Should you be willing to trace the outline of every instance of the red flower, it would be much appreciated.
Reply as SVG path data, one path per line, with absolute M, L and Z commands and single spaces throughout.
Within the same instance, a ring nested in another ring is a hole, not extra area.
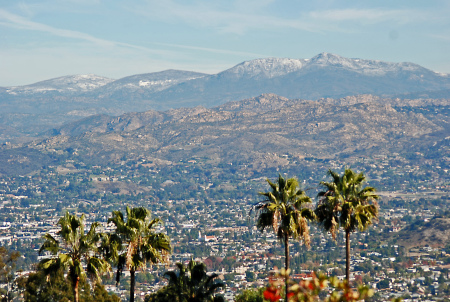
M 278 292 L 275 288 L 267 288 L 264 292 L 263 294 L 265 299 L 270 301 L 273 302 L 279 301 L 279 300 L 281 297 Z

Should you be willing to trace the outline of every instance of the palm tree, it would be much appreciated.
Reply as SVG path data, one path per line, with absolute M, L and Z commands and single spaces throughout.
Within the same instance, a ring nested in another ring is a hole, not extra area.
M 45 259 L 40 262 L 40 266 L 44 271 L 46 275 L 51 274 L 61 268 L 69 271 L 68 276 L 72 284 L 74 298 L 76 302 L 79 301 L 78 287 L 80 278 L 86 274 L 99 280 L 102 273 L 111 269 L 109 263 L 98 255 L 98 244 L 100 237 L 96 230 L 99 224 L 95 222 L 91 226 L 89 231 L 85 235 L 84 226 L 85 217 L 83 214 L 80 218 L 67 212 L 57 223 L 62 227 L 56 234 L 61 238 L 61 242 L 48 233 L 43 236 L 44 242 L 39 251 L 40 256 L 45 252 L 50 252 L 53 257 Z M 86 265 L 86 272 L 83 266 L 84 262 Z
M 154 263 L 167 261 L 166 256 L 171 250 L 170 239 L 166 234 L 160 233 L 155 233 L 154 228 L 162 220 L 156 219 L 151 219 L 151 214 L 149 210 L 143 207 L 131 208 L 127 206 L 126 210 L 127 218 L 126 222 L 121 211 L 113 211 L 112 216 L 108 221 L 113 223 L 116 227 L 116 234 L 110 237 L 110 246 L 109 253 L 110 259 L 114 260 L 117 264 L 117 276 L 116 281 L 119 282 L 122 271 L 126 268 L 130 270 L 130 301 L 134 302 L 135 280 L 135 273 L 138 268 L 145 267 L 147 262 Z
M 207 274 L 205 264 L 191 260 L 186 268 L 181 262 L 176 264 L 178 268 L 179 272 L 171 271 L 164 273 L 170 283 L 168 285 L 157 292 L 149 296 L 148 300 L 154 302 L 166 301 L 181 302 L 215 302 L 224 301 L 223 297 L 214 295 L 218 288 L 224 287 L 224 284 L 220 282 L 216 282 L 213 280 L 219 276 L 215 273 L 210 275 Z
M 357 230 L 364 231 L 378 216 L 378 206 L 375 200 L 379 198 L 375 193 L 375 188 L 369 186 L 362 188 L 366 179 L 362 172 L 356 173 L 350 169 L 346 168 L 342 177 L 330 169 L 328 173 L 334 179 L 330 182 L 322 182 L 320 183 L 326 190 L 319 192 L 318 197 L 320 198 L 315 212 L 320 226 L 330 233 L 335 240 L 340 227 L 344 228 L 346 241 L 346 278 L 348 283 L 350 276 L 350 233 Z
M 310 238 L 309 234 L 308 221 L 313 220 L 315 216 L 314 212 L 306 205 L 311 203 L 311 199 L 299 188 L 298 182 L 295 178 L 285 179 L 279 174 L 278 183 L 273 183 L 269 180 L 267 180 L 271 188 L 271 192 L 260 192 L 259 194 L 267 197 L 262 201 L 257 203 L 253 206 L 259 214 L 257 221 L 257 228 L 262 232 L 268 227 L 272 227 L 274 232 L 277 234 L 278 239 L 284 243 L 285 251 L 285 268 L 287 272 L 289 268 L 289 238 L 301 240 L 308 248 L 310 245 Z M 287 299 L 288 288 L 286 283 L 286 301 Z M 286 282 L 288 278 L 286 274 Z

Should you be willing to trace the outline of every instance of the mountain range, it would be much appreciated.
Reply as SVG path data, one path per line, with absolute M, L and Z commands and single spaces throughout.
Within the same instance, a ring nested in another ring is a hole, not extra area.
M 116 116 L 129 112 L 143 112 L 149 110 L 157 110 L 161 111 L 178 108 L 202 106 L 208 109 L 228 102 L 246 99 L 270 92 L 291 99 L 301 99 L 316 100 L 323 98 L 340 98 L 351 95 L 370 94 L 377 96 L 406 99 L 415 98 L 450 98 L 450 76 L 437 73 L 412 63 L 391 63 L 373 60 L 351 59 L 328 53 L 322 53 L 310 59 L 292 59 L 272 58 L 258 59 L 241 63 L 227 70 L 212 75 L 188 71 L 170 70 L 154 73 L 135 75 L 116 80 L 94 75 L 84 75 L 68 76 L 44 81 L 30 85 L 0 88 L 0 143 L 11 140 L 24 141 L 38 137 L 50 129 L 57 128 L 66 123 L 97 114 L 104 114 Z

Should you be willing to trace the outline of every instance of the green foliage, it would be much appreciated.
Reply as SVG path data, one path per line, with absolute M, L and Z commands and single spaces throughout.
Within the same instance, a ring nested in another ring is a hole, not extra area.
M 390 287 L 390 283 L 389 279 L 384 279 L 380 281 L 379 281 L 377 285 L 377 288 L 381 289 L 385 289 Z
M 264 298 L 263 293 L 265 289 L 263 288 L 259 288 L 261 289 L 247 289 L 242 292 L 235 297 L 234 301 L 237 302 L 264 302 Z
M 163 302 L 167 301 L 186 302 L 219 302 L 224 301 L 223 297 L 216 295 L 217 290 L 222 287 L 224 287 L 224 284 L 215 280 L 219 276 L 216 274 L 212 274 L 208 275 L 206 271 L 206 265 L 191 260 L 186 268 L 182 263 L 176 263 L 179 270 L 178 273 L 174 271 L 166 272 L 165 275 L 168 278 L 169 284 L 161 289 L 145 298 L 145 302 Z
M 43 270 L 38 270 L 37 272 L 33 273 L 26 277 L 19 278 L 19 288 L 24 292 L 24 302 L 47 302 L 54 301 L 63 302 L 74 301 L 73 290 L 70 280 L 64 279 L 64 272 L 62 268 L 56 269 L 58 270 L 53 271 L 51 275 L 47 275 Z
M 51 302 L 55 301 L 62 302 L 74 301 L 73 290 L 70 280 L 66 279 L 64 276 L 64 271 L 60 269 L 48 276 L 41 270 L 24 277 L 19 278 L 18 283 L 19 287 L 23 293 L 24 302 Z M 107 292 L 102 284 L 96 283 L 92 292 L 89 284 L 85 278 L 81 278 L 79 287 L 83 289 L 80 293 L 80 301 L 87 302 L 120 302 L 120 298 L 115 294 L 111 295 Z
M 330 232 L 335 240 L 340 226 L 347 232 L 352 232 L 358 229 L 363 232 L 378 216 L 378 204 L 371 202 L 378 198 L 373 187 L 362 187 L 365 181 L 365 177 L 362 172 L 358 174 L 349 169 L 345 169 L 344 175 L 340 176 L 335 171 L 329 170 L 329 175 L 333 178 L 332 182 L 322 182 L 320 183 L 326 190 L 319 192 L 318 197 L 320 198 L 319 203 L 315 211 L 320 225 L 326 230 Z
M 111 268 L 108 262 L 99 256 L 97 246 L 101 236 L 95 231 L 99 224 L 94 221 L 89 231 L 85 234 L 84 227 L 84 214 L 79 218 L 66 212 L 65 216 L 61 218 L 58 222 L 60 229 L 57 234 L 62 239 L 62 243 L 48 233 L 43 236 L 44 242 L 39 250 L 39 254 L 47 252 L 54 256 L 45 259 L 40 262 L 40 267 L 47 276 L 61 269 L 68 270 L 68 275 L 72 285 L 75 301 L 79 301 L 78 285 L 81 278 L 87 275 L 100 281 L 100 275 L 104 272 L 109 271 Z M 83 264 L 87 265 L 85 271 Z
M 168 261 L 167 257 L 171 250 L 170 239 L 166 234 L 160 233 L 155 233 L 154 228 L 157 224 L 161 223 L 161 219 L 151 219 L 151 214 L 149 210 L 143 207 L 131 208 L 127 206 L 126 210 L 127 218 L 125 222 L 123 213 L 119 211 L 113 211 L 112 216 L 108 221 L 113 223 L 116 227 L 116 233 L 109 236 L 105 236 L 102 244 L 102 248 L 106 257 L 117 264 L 117 272 L 116 281 L 119 282 L 122 272 L 125 268 L 129 269 L 131 274 L 130 291 L 130 301 L 134 301 L 135 271 L 140 268 L 145 266 L 147 262 L 153 263 L 164 262 Z
M 246 271 L 246 274 L 245 272 L 247 282 L 251 282 L 256 281 L 257 277 L 257 273 L 250 271 Z
M 265 196 L 264 200 L 257 203 L 254 206 L 259 215 L 257 219 L 257 227 L 262 233 L 266 227 L 272 227 L 279 240 L 284 243 L 285 255 L 285 270 L 289 269 L 289 238 L 303 240 L 303 242 L 308 248 L 310 245 L 310 239 L 308 221 L 315 220 L 315 213 L 307 205 L 312 202 L 305 192 L 298 188 L 299 185 L 297 180 L 293 178 L 285 180 L 280 173 L 277 183 L 273 183 L 269 180 L 267 180 L 271 188 L 271 192 L 260 192 L 259 194 Z
M 348 281 L 350 278 L 350 233 L 358 229 L 363 232 L 378 216 L 378 206 L 374 201 L 379 198 L 375 193 L 375 188 L 371 187 L 363 187 L 365 180 L 363 173 L 356 173 L 350 169 L 346 168 L 342 176 L 329 169 L 329 175 L 334 179 L 330 182 L 323 182 L 319 183 L 326 189 L 318 193 L 320 199 L 315 211 L 319 225 L 330 233 L 335 241 L 340 227 L 344 229 L 346 237 L 346 276 Z
M 119 302 L 121 301 L 119 297 L 117 295 L 113 294 L 112 295 L 107 292 L 103 284 L 99 283 L 98 282 L 95 286 L 92 297 L 92 302 Z
M 273 183 L 269 180 L 267 180 L 271 188 L 271 192 L 260 192 L 259 194 L 267 197 L 263 200 L 254 205 L 254 209 L 258 212 L 257 225 L 258 229 L 262 232 L 266 227 L 272 227 L 280 241 L 284 241 L 286 236 L 296 239 L 302 239 L 308 247 L 310 242 L 307 220 L 314 220 L 314 212 L 305 206 L 313 201 L 302 190 L 298 189 L 298 183 L 296 179 L 292 178 L 286 180 L 279 174 L 278 183 Z
M 6 288 L 0 288 L 0 294 L 8 299 L 12 298 L 11 288 L 13 284 L 14 276 L 14 272 L 18 258 L 20 257 L 20 253 L 16 251 L 10 251 L 4 247 L 0 245 L 0 284 L 6 285 Z

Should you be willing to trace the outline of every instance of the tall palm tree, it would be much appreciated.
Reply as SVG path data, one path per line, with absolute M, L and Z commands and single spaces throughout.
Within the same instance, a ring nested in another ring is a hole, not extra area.
M 168 254 L 171 250 L 170 239 L 166 234 L 160 233 L 155 233 L 154 227 L 162 221 L 158 219 L 151 219 L 151 214 L 149 210 L 143 207 L 132 208 L 126 207 L 127 220 L 125 222 L 123 213 L 119 211 L 113 211 L 112 216 L 108 221 L 113 223 L 116 227 L 116 234 L 111 237 L 109 255 L 117 264 L 117 276 L 116 281 L 119 282 L 122 271 L 126 268 L 130 270 L 130 301 L 134 302 L 135 280 L 135 273 L 138 268 L 145 267 L 147 262 L 154 263 L 161 262 L 165 262 Z
M 297 180 L 293 178 L 285 179 L 279 174 L 277 184 L 267 180 L 271 188 L 271 192 L 260 192 L 259 194 L 265 196 L 264 200 L 259 202 L 254 205 L 254 209 L 259 213 L 257 220 L 257 228 L 262 232 L 268 227 L 272 227 L 279 240 L 284 243 L 285 253 L 285 266 L 286 272 L 289 268 L 289 238 L 300 240 L 308 247 L 310 246 L 310 241 L 308 221 L 315 219 L 314 211 L 307 206 L 311 203 L 311 199 L 303 191 L 299 189 L 299 185 Z M 286 302 L 287 298 L 288 288 L 286 283 Z
M 331 170 L 327 173 L 333 178 L 331 182 L 323 182 L 319 183 L 324 187 L 324 191 L 319 192 L 318 197 L 320 198 L 317 206 L 315 212 L 320 226 L 330 233 L 335 240 L 340 227 L 344 228 L 346 243 L 346 278 L 348 283 L 350 278 L 350 234 L 358 229 L 363 232 L 378 216 L 378 206 L 375 200 L 379 198 L 375 193 L 375 188 L 369 186 L 362 188 L 366 179 L 362 172 L 356 173 L 350 169 L 346 168 L 342 176 Z
M 89 277 L 94 277 L 100 281 L 100 274 L 111 269 L 109 263 L 98 255 L 98 243 L 100 237 L 96 230 L 99 224 L 95 222 L 91 226 L 89 232 L 85 233 L 84 229 L 85 221 L 85 216 L 83 215 L 79 218 L 66 212 L 64 216 L 58 220 L 58 224 L 61 228 L 56 234 L 61 238 L 61 242 L 48 233 L 43 236 L 44 242 L 39 251 L 40 256 L 45 252 L 49 252 L 53 257 L 45 259 L 40 262 L 40 266 L 46 274 L 50 274 L 61 268 L 69 271 L 68 276 L 72 284 L 74 298 L 76 302 L 79 302 L 78 286 L 81 277 L 87 273 Z M 83 262 L 86 266 L 86 271 L 83 267 Z

